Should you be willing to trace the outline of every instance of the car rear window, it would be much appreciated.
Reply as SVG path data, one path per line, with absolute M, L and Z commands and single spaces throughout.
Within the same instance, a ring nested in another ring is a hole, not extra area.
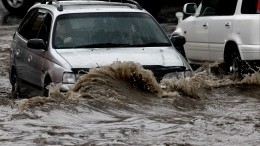
M 241 13 L 244 14 L 260 14 L 260 0 L 243 0 L 242 4 Z

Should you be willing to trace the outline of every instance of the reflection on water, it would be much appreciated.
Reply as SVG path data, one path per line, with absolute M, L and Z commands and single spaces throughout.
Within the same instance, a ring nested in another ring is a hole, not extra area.
M 0 98 L 1 106 L 0 123 L 1 127 L 0 134 L 0 140 L 2 144 L 33 145 L 37 144 L 44 145 L 154 145 L 257 145 L 260 141 L 260 104 L 259 89 L 260 84 L 259 80 L 260 74 L 256 73 L 246 77 L 242 80 L 238 80 L 234 75 L 222 75 L 218 64 L 208 64 L 203 66 L 197 70 L 195 76 L 184 79 L 171 78 L 162 80 L 161 84 L 167 85 L 165 89 L 161 89 L 159 85 L 150 71 L 144 69 L 138 64 L 131 62 L 115 62 L 114 64 L 90 70 L 88 74 L 81 77 L 76 86 L 66 93 L 59 93 L 59 85 L 51 85 L 51 97 L 35 97 L 28 99 L 20 99 Z

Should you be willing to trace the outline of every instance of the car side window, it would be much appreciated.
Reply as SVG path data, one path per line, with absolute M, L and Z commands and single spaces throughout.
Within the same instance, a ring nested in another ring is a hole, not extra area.
M 37 9 L 34 9 L 29 12 L 28 13 L 23 20 L 20 25 L 18 29 L 18 33 L 22 36 L 27 39 L 29 38 L 30 27 L 32 22 L 35 18 L 36 15 L 38 11 Z
M 202 8 L 200 14 L 200 16 L 218 16 L 229 15 L 233 15 L 235 13 L 236 5 L 238 0 L 207 0 L 203 0 L 202 3 Z
M 219 1 L 216 8 L 216 14 L 217 16 L 230 15 L 234 15 L 236 9 L 237 1 L 239 0 L 219 0 Z
M 38 37 L 36 37 L 42 39 L 47 43 L 48 43 L 49 37 L 51 26 L 52 18 L 50 14 L 48 12 L 45 16 L 43 23 L 38 34 Z
M 29 20 L 20 28 L 18 32 L 26 39 L 38 38 L 36 37 L 38 37 L 38 33 L 42 25 L 44 19 L 45 13 L 41 12 L 38 11 L 37 14 L 33 15 L 33 17 L 27 19 Z
M 216 11 L 217 3 L 220 1 L 218 0 L 209 0 L 211 1 L 207 0 L 203 0 L 202 3 L 202 7 L 200 12 L 200 16 L 212 16 L 216 15 Z
M 242 4 L 241 13 L 244 14 L 260 14 L 260 0 L 243 0 Z

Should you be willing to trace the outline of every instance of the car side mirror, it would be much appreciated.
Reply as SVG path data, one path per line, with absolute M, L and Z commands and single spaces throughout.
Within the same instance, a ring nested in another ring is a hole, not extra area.
M 195 14 L 197 7 L 196 3 L 186 3 L 184 6 L 183 11 L 185 14 L 189 14 L 190 15 Z
M 47 50 L 47 46 L 44 40 L 42 39 L 30 39 L 29 41 L 28 39 L 27 46 L 28 47 L 32 49 L 36 49 L 41 50 L 41 49 L 46 51 Z

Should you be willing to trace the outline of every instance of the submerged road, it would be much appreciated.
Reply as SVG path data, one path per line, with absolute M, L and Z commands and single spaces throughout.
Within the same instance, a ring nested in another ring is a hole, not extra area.
M 86 80 L 88 86 L 82 86 L 80 91 L 67 94 L 63 94 L 57 91 L 54 85 L 51 89 L 52 93 L 50 97 L 35 97 L 28 99 L 14 99 L 9 97 L 11 93 L 11 88 L 8 77 L 9 59 L 10 46 L 13 34 L 21 20 L 19 17 L 10 15 L 2 6 L 0 1 L 0 118 L 0 141 L 1 145 L 22 145 L 26 146 L 31 145 L 168 145 L 176 146 L 185 145 L 211 145 L 248 146 L 246 145 L 257 146 L 260 142 L 260 74 L 256 73 L 242 80 L 235 80 L 234 76 L 229 76 L 213 72 L 219 69 L 217 64 L 207 64 L 195 71 L 195 76 L 188 79 L 166 79 L 162 81 L 166 86 L 161 95 L 144 92 L 129 85 L 126 81 L 113 79 L 100 75 L 98 79 L 111 84 L 107 85 L 90 82 L 93 80 Z M 171 24 L 161 24 L 168 34 L 175 28 Z M 126 65 L 130 64 L 122 64 L 122 69 Z M 153 77 L 147 76 L 148 79 Z

